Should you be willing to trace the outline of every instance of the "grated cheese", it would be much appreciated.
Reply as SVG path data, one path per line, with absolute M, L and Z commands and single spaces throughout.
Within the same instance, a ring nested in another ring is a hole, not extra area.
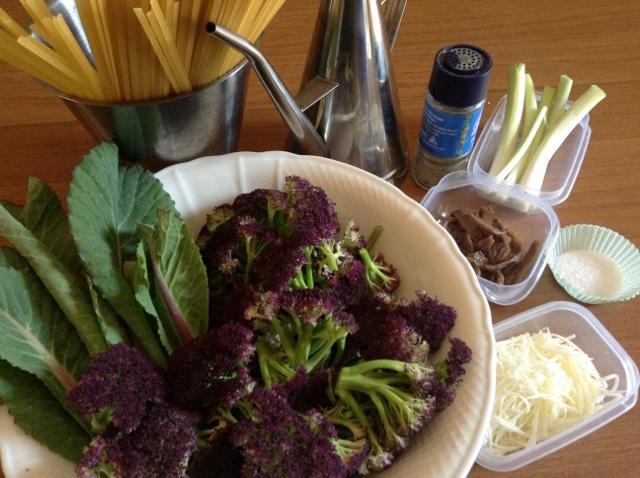
M 589 357 L 572 342 L 575 336 L 565 337 L 551 333 L 547 328 L 533 334 L 525 333 L 497 343 L 496 398 L 486 446 L 494 454 L 503 455 L 534 445 L 571 427 L 602 408 L 606 397 L 619 397 L 618 385 L 619 377 L 615 374 L 601 377 Z

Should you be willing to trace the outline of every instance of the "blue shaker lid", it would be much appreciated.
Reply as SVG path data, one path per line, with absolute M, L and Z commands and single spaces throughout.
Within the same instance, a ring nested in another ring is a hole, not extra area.
M 468 44 L 457 44 L 449 47 L 442 48 L 436 55 L 429 85 L 429 91 L 434 99 L 446 105 L 465 108 L 474 105 L 486 99 L 490 76 L 492 68 L 492 58 L 485 50 Z

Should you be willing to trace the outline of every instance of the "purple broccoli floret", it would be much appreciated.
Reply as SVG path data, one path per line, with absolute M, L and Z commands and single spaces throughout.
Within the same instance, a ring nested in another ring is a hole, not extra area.
M 344 261 L 337 272 L 328 278 L 328 284 L 331 291 L 341 307 L 347 307 L 357 304 L 362 297 L 366 287 L 365 276 L 365 268 L 363 264 L 360 260 L 355 260 L 350 254 L 347 260 Z
M 168 375 L 172 399 L 177 404 L 188 409 L 210 411 L 219 406 L 233 407 L 237 401 L 250 393 L 254 383 L 246 366 L 255 351 L 252 331 L 238 323 L 230 323 L 212 330 L 177 349 L 169 358 Z
M 165 399 L 166 384 L 162 375 L 142 353 L 132 346 L 121 344 L 109 347 L 104 353 L 96 355 L 92 360 L 87 371 L 81 378 L 77 387 L 69 393 L 69 404 L 83 415 L 93 415 L 92 425 L 97 433 L 110 424 L 127 434 L 139 426 L 148 407 L 152 404 L 162 403 Z
M 336 452 L 331 440 L 337 436 L 335 430 L 331 425 L 320 413 L 310 412 L 305 415 L 300 414 L 293 409 L 284 397 L 275 391 L 258 389 L 247 400 L 253 406 L 250 419 L 241 420 L 231 431 L 231 442 L 239 449 L 243 459 L 242 476 L 246 478 L 326 478 L 336 478 L 345 477 L 347 473 L 346 467 Z
M 367 328 L 362 330 L 355 336 L 361 357 L 367 360 L 372 360 L 382 358 L 397 360 L 412 363 L 427 363 L 429 355 L 429 346 L 417 332 L 398 314 L 392 313 L 373 323 L 369 322 Z
M 465 372 L 463 365 L 469 363 L 472 359 L 472 351 L 465 342 L 458 338 L 450 338 L 449 341 L 451 347 L 447 354 L 447 358 L 436 364 L 435 368 L 436 372 L 436 379 L 426 391 L 426 392 L 435 397 L 437 410 L 441 410 L 453 402 L 455 395 L 455 390 Z
M 264 290 L 277 292 L 283 290 L 289 289 L 292 280 L 306 261 L 305 256 L 300 247 L 284 244 L 265 251 L 255 259 L 253 267 L 256 284 Z
M 139 427 L 131 433 L 123 433 L 111 427 L 101 435 L 94 439 L 76 468 L 77 475 L 81 478 L 93 478 L 97 476 L 106 476 L 110 478 L 187 478 L 186 472 L 189 459 L 196 449 L 197 433 L 196 425 L 197 419 L 196 415 L 162 404 L 152 404 L 148 409 Z
M 272 388 L 285 397 L 286 397 L 293 409 L 303 413 L 311 409 L 328 408 L 331 404 L 328 395 L 328 391 L 330 387 L 330 374 L 329 369 L 321 369 L 310 375 L 304 366 L 300 366 L 296 371 L 294 376 L 285 385 L 279 385 Z
M 398 312 L 427 342 L 432 352 L 437 351 L 448 334 L 453 327 L 457 316 L 456 310 L 452 307 L 442 303 L 436 299 L 431 297 L 425 291 L 417 291 L 417 297 L 414 301 L 403 304 L 397 308 Z
M 242 457 L 238 449 L 233 446 L 229 438 L 230 429 L 224 429 L 216 438 L 212 443 L 205 447 L 198 449 L 190 459 L 187 475 L 191 478 L 236 478 L 241 475 L 241 471 Z
M 316 245 L 331 238 L 338 232 L 340 227 L 335 209 L 335 203 L 330 199 L 322 188 L 313 185 L 306 180 L 296 176 L 290 176 L 285 179 L 285 185 L 289 202 L 293 208 L 293 212 L 289 220 L 292 232 L 291 239 L 292 243 L 299 246 Z

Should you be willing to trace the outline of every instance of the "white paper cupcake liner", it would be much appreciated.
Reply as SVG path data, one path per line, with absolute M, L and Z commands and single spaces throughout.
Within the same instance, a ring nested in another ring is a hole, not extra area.
M 575 299 L 584 303 L 595 304 L 624 301 L 634 298 L 640 291 L 640 252 L 636 246 L 623 236 L 612 230 L 601 226 L 581 224 L 568 226 L 561 229 L 556 242 L 551 249 L 549 256 L 549 266 L 557 282 Z M 603 296 L 591 295 L 586 293 L 561 274 L 556 259 L 563 253 L 574 250 L 583 250 L 601 253 L 615 262 L 621 273 L 621 283 L 615 294 Z

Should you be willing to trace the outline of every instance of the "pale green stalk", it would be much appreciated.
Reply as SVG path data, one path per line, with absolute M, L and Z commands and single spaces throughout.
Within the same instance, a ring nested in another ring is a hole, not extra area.
M 510 67 L 509 72 L 509 85 L 507 97 L 507 102 L 504 121 L 501 130 L 499 143 L 488 174 L 495 175 L 501 171 L 509 160 L 516 146 L 518 133 L 524 109 L 525 85 L 525 64 L 515 64 Z
M 522 179 L 522 183 L 525 187 L 539 191 L 549 162 L 555 153 L 572 131 L 580 122 L 585 115 L 606 97 L 605 91 L 593 84 L 564 114 L 553 128 L 548 130 L 535 154 L 532 158 L 525 171 Z
M 556 88 L 551 86 L 545 86 L 538 108 L 541 109 L 547 106 L 547 121 L 543 122 L 532 142 L 525 158 L 519 162 L 511 173 L 507 176 L 506 181 L 512 184 L 521 182 L 521 178 L 528 165 L 530 160 L 534 155 L 548 127 L 548 110 L 550 107 L 556 92 Z
M 549 121 L 548 119 L 549 129 L 553 129 L 562 117 L 565 111 L 565 107 L 569 97 L 573 82 L 571 78 L 565 75 L 561 75 L 558 85 L 556 89 L 556 93 L 551 107 L 549 111 Z
M 522 160 L 526 155 L 530 147 L 546 116 L 547 111 L 547 107 L 543 106 L 536 116 L 534 121 L 525 137 L 512 157 L 502 171 L 499 172 L 496 176 L 497 179 L 504 180 L 515 167 L 523 162 Z

